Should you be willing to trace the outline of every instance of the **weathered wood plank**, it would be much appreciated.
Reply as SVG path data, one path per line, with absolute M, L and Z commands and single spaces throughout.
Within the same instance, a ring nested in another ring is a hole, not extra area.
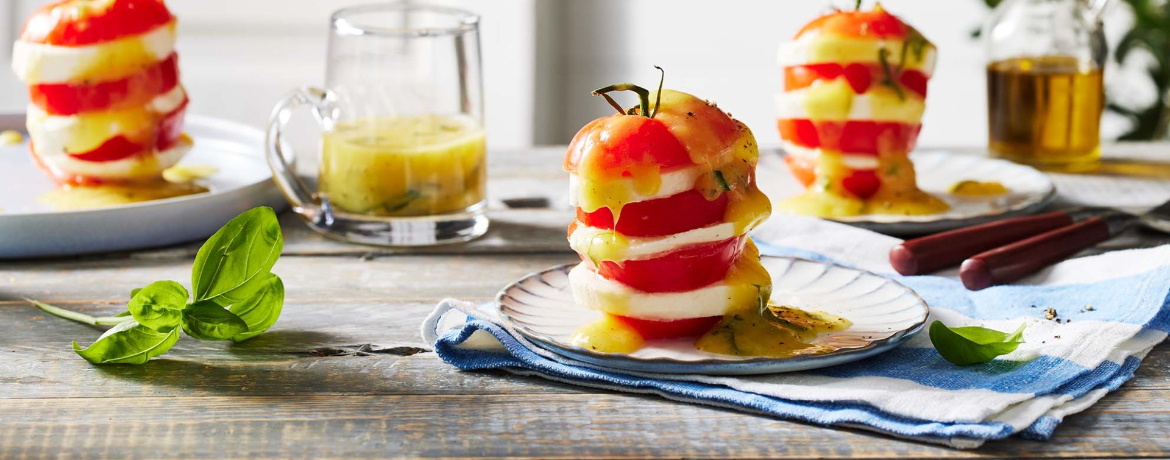
M 398 457 L 458 458 L 477 456 L 533 458 L 703 458 L 731 456 L 741 458 L 951 458 L 974 457 L 1003 458 L 1123 456 L 1128 457 L 1165 457 L 1170 455 L 1170 442 L 1162 425 L 1170 414 L 1167 391 L 1127 390 L 1114 395 L 1084 414 L 1074 416 L 1058 431 L 1058 437 L 1046 443 L 1015 440 L 994 443 L 979 451 L 958 451 L 855 431 L 827 429 L 695 405 L 671 403 L 654 397 L 602 394 L 468 396 L 464 395 L 138 398 L 7 400 L 0 410 L 5 429 L 0 432 L 0 456 L 11 459 L 61 457 L 150 458 L 353 458 Z
M 429 354 L 402 357 L 391 354 L 319 357 L 315 355 L 352 352 L 365 343 L 381 348 L 403 345 L 425 347 L 418 335 L 418 325 L 439 299 L 385 302 L 375 300 L 338 302 L 331 305 L 317 301 L 287 303 L 281 319 L 268 333 L 242 344 L 200 341 L 184 338 L 163 358 L 142 367 L 118 366 L 95 368 L 74 355 L 69 345 L 72 339 L 86 345 L 101 333 L 98 329 L 46 315 L 25 303 L 0 304 L 0 323 L 10 325 L 0 340 L 0 356 L 5 356 L 5 365 L 0 367 L 0 388 L 0 398 L 57 397 L 112 397 L 127 394 L 161 395 L 272 394 L 494 393 L 566 391 L 566 387 L 525 379 L 512 385 L 515 377 L 458 373 Z M 1170 389 L 1170 345 L 1156 347 L 1139 370 L 1130 388 Z M 95 314 L 112 314 L 120 305 L 106 304 L 69 304 L 73 308 Z
M 574 254 L 566 252 L 553 254 L 416 256 L 379 257 L 364 259 L 353 257 L 282 257 L 273 269 L 285 282 L 287 300 L 305 302 L 315 299 L 323 303 L 337 302 L 346 299 L 406 299 L 456 297 L 492 297 L 505 285 L 529 273 L 557 265 L 580 260 Z M 15 301 L 26 297 L 51 302 L 73 300 L 96 301 L 127 301 L 131 290 L 161 279 L 171 279 L 189 285 L 191 260 L 169 260 L 87 260 L 24 262 L 0 264 L 0 301 Z

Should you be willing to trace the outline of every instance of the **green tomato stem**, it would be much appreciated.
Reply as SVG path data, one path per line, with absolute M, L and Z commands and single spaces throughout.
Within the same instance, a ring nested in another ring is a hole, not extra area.
M 593 91 L 591 95 L 598 96 L 602 96 L 615 108 L 621 113 L 626 113 L 607 93 L 614 91 L 632 91 L 638 94 L 641 103 L 640 107 L 641 115 L 650 118 L 651 116 L 649 104 L 649 91 L 639 86 L 629 83 L 620 83 L 611 85 Z

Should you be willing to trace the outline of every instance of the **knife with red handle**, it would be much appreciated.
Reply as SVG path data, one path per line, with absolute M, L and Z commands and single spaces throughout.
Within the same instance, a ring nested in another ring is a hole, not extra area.
M 979 290 L 994 285 L 1009 283 L 1036 272 L 1106 240 L 1122 231 L 1136 220 L 1134 216 L 1119 214 L 1093 217 L 1078 223 L 1063 227 L 975 255 L 963 262 L 960 271 L 960 279 L 969 290 Z
M 1007 219 L 945 232 L 905 241 L 891 249 L 889 259 L 893 268 L 902 275 L 915 275 L 928 273 L 944 268 L 958 265 L 968 257 L 1036 235 L 1059 228 L 1072 225 L 1078 216 L 1063 210 L 1044 214 Z

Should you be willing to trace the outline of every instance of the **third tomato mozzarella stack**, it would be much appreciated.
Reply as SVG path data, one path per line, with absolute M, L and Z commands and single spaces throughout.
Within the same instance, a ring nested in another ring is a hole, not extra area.
M 29 17 L 13 50 L 13 68 L 20 79 L 28 85 L 31 102 L 26 119 L 34 157 L 58 182 L 78 184 L 157 179 L 163 170 L 175 164 L 190 147 L 190 141 L 182 132 L 184 115 L 188 100 L 180 81 L 174 44 L 176 21 L 161 0 L 68 0 L 44 6 Z
M 906 155 L 914 148 L 920 129 L 928 83 L 935 64 L 936 48 L 917 31 L 878 5 L 871 11 L 837 11 L 812 21 L 780 49 L 779 62 L 784 74 L 784 92 L 777 97 L 779 117 L 778 126 L 787 154 L 786 161 L 796 177 L 814 194 L 819 194 L 821 208 L 805 206 L 805 213 L 835 216 L 863 213 L 908 212 L 906 207 L 890 204 L 916 199 L 924 201 L 917 190 L 913 167 Z
M 578 218 L 569 228 L 569 244 L 584 260 L 570 272 L 571 289 L 578 304 L 598 310 L 636 331 L 645 340 L 699 335 L 729 312 L 757 308 L 770 294 L 771 282 L 747 233 L 770 214 L 770 203 L 755 185 L 755 168 L 759 154 L 752 131 L 711 103 L 678 91 L 662 90 L 660 104 L 648 103 L 655 109 L 636 114 L 638 109 L 593 121 L 576 134 L 568 150 L 565 167 L 571 174 L 571 198 Z

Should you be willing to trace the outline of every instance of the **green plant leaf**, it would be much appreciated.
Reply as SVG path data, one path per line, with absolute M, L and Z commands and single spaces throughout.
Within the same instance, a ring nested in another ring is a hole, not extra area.
M 940 321 L 935 321 L 930 325 L 929 336 L 936 350 L 949 362 L 962 366 L 987 362 L 997 357 L 1014 351 L 1020 344 L 1024 343 L 1022 335 L 1026 325 L 1022 323 L 1016 331 L 1010 334 L 986 328 L 974 326 L 950 328 Z
M 92 364 L 143 364 L 152 358 L 163 354 L 169 350 L 179 338 L 179 330 L 175 328 L 168 332 L 157 332 L 132 320 L 128 320 L 117 325 L 107 331 L 88 347 L 83 350 L 75 340 L 72 345 L 75 352 Z
M 229 310 L 245 321 L 248 327 L 246 332 L 240 333 L 230 337 L 235 342 L 241 342 L 262 334 L 276 322 L 281 312 L 284 298 L 284 287 L 281 279 L 277 275 L 269 273 L 266 277 L 263 288 L 251 298 L 245 301 L 232 305 Z
M 210 300 L 224 306 L 243 301 L 251 297 L 264 286 L 264 274 L 269 272 L 279 256 L 283 246 L 283 239 L 277 217 L 270 207 L 258 207 L 245 212 L 234 218 L 208 239 L 198 252 L 192 270 L 192 286 L 195 302 Z
M 200 340 L 228 340 L 234 336 L 248 331 L 248 325 L 244 320 L 213 301 L 208 300 L 188 305 L 182 312 L 182 326 L 187 335 Z
M 136 290 L 128 305 L 129 312 L 138 323 L 159 332 L 169 332 L 180 324 L 182 317 L 182 311 L 187 304 L 188 292 L 182 285 L 173 281 L 157 281 L 141 289 Z

